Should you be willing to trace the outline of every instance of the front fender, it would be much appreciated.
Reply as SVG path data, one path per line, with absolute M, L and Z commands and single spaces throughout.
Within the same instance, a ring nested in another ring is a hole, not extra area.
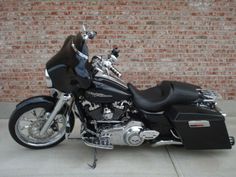
M 36 96 L 34 97 L 29 98 L 25 100 L 24 100 L 18 104 L 16 105 L 16 109 L 15 111 L 19 110 L 26 106 L 38 103 L 45 103 L 49 104 L 49 107 L 54 106 L 57 100 L 57 98 L 54 98 L 50 96 Z
M 57 99 L 56 97 L 46 96 L 36 96 L 34 97 L 29 98 L 25 100 L 24 100 L 18 104 L 17 103 L 16 108 L 13 112 L 11 116 L 12 118 L 17 113 L 24 113 L 25 109 L 26 108 L 30 107 L 36 104 L 45 104 L 45 102 L 48 106 L 47 107 L 47 111 L 51 111 L 54 107 L 57 101 Z M 74 126 L 75 120 L 73 112 L 71 112 L 70 117 L 70 132 L 72 132 Z

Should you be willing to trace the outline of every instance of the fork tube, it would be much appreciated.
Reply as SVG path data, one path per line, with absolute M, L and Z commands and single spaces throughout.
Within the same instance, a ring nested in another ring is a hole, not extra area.
M 71 99 L 71 95 L 67 95 L 63 93 L 62 93 L 59 99 L 56 104 L 56 105 L 53 110 L 49 117 L 42 128 L 40 132 L 40 135 L 44 135 L 45 133 L 48 129 L 51 124 L 51 123 L 57 114 L 61 109 L 64 106 L 65 102 L 69 101 Z

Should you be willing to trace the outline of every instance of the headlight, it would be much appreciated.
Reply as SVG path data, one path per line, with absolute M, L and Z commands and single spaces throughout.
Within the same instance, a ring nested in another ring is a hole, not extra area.
M 47 69 L 45 69 L 45 71 L 46 83 L 47 87 L 51 88 L 52 86 L 52 81 L 47 71 Z

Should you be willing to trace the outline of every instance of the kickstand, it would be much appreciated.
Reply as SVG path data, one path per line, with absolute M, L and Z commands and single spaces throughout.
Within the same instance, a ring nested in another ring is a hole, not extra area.
M 97 148 L 94 148 L 93 159 L 93 163 L 92 164 L 88 164 L 89 167 L 93 169 L 95 169 L 97 164 Z

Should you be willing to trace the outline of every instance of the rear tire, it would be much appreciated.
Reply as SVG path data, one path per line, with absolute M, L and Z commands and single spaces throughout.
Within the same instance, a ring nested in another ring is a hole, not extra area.
M 55 146 L 60 143 L 65 139 L 65 132 L 64 130 L 62 131 L 60 137 L 58 134 L 58 137 L 52 142 L 47 142 L 39 144 L 30 142 L 30 140 L 28 139 L 29 140 L 28 142 L 25 136 L 23 139 L 23 135 L 21 138 L 19 127 L 21 119 L 25 119 L 24 117 L 22 118 L 23 114 L 28 112 L 32 110 L 32 111 L 36 109 L 44 109 L 45 111 L 50 113 L 53 109 L 55 107 L 51 105 L 55 105 L 54 104 L 46 102 L 38 102 L 40 103 L 35 103 L 29 104 L 24 106 L 19 109 L 16 109 L 12 114 L 10 118 L 8 126 L 9 126 L 9 131 L 13 139 L 19 144 L 25 147 L 32 149 L 40 149 L 49 148 Z M 71 133 L 74 127 L 74 116 L 72 112 L 70 115 L 70 129 Z M 33 130 L 31 131 L 35 131 L 35 127 L 31 126 L 34 124 L 37 124 L 38 119 L 37 117 L 35 122 L 31 122 L 30 120 L 30 125 L 28 125 L 28 129 L 31 129 Z M 63 109 L 57 114 L 63 116 Z M 52 133 L 56 132 L 53 130 L 51 130 Z M 63 120 L 64 118 L 65 117 L 60 118 Z M 27 129 L 27 128 L 22 127 L 24 128 L 22 129 Z M 28 131 L 26 130 L 26 132 L 29 132 L 29 130 Z

